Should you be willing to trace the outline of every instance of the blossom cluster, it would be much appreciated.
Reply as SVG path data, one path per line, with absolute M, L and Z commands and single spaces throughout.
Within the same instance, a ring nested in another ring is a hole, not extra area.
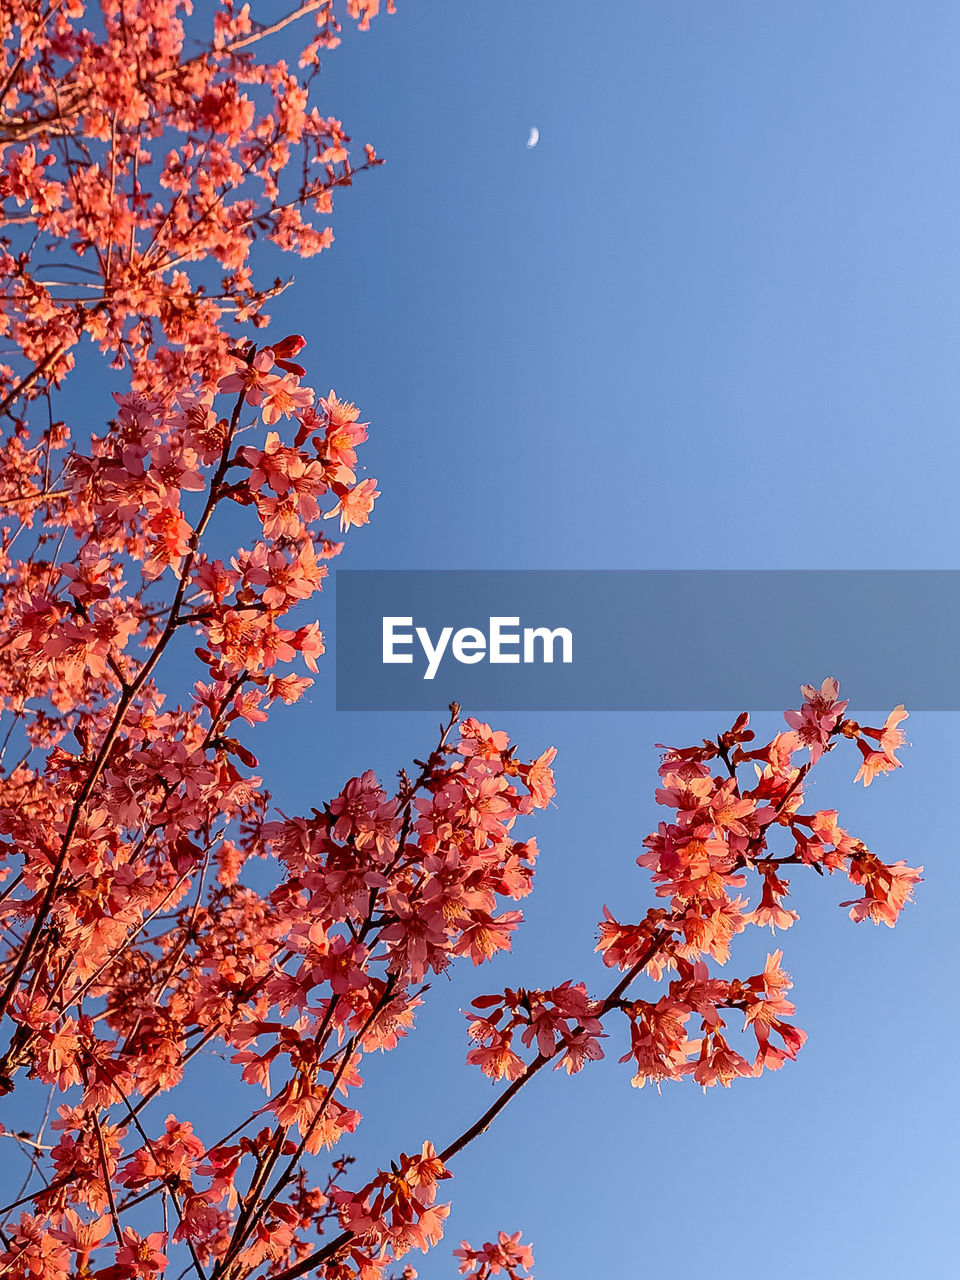
M 275 7 L 222 0 L 194 11 L 188 0 L 104 0 L 95 7 L 78 0 L 48 5 L 12 0 L 0 12 L 0 208 L 8 234 L 0 240 L 0 334 L 13 341 L 20 360 L 0 367 L 0 405 L 38 395 L 68 376 L 84 335 L 92 339 L 117 367 L 130 367 L 134 389 L 145 392 L 160 382 L 184 383 L 195 373 L 210 379 L 221 370 L 229 345 L 224 322 L 266 324 L 265 306 L 288 282 L 257 283 L 251 251 L 258 238 L 299 257 L 313 256 L 331 245 L 333 193 L 380 160 L 369 144 L 358 160 L 342 123 L 310 103 L 321 53 L 338 45 L 341 28 L 334 0 L 305 3 L 277 24 Z M 296 69 L 281 59 L 262 61 L 255 56 L 270 36 L 300 19 L 313 24 Z M 380 0 L 346 0 L 345 13 L 364 29 L 380 9 Z M 79 136 L 83 146 L 64 145 Z
M 115 1249 L 103 1280 L 156 1276 L 178 1247 L 222 1276 L 293 1273 L 314 1244 L 338 1226 L 324 1275 L 380 1276 L 412 1247 L 428 1248 L 439 1239 L 448 1207 L 434 1204 L 434 1184 L 449 1175 L 430 1144 L 359 1190 L 308 1183 L 305 1161 L 337 1146 L 357 1128 L 362 1057 L 394 1048 L 411 1030 L 429 978 L 463 957 L 478 965 L 507 949 L 521 913 L 504 907 L 531 891 L 536 841 L 514 837 L 514 825 L 553 797 L 552 753 L 521 761 L 506 735 L 454 711 L 435 749 L 389 792 L 369 770 L 306 816 L 273 815 L 246 737 L 276 706 L 300 699 L 324 649 L 319 623 L 295 618 L 322 586 L 326 561 L 342 548 L 326 535 L 333 518 L 345 532 L 368 519 L 377 482 L 358 478 L 358 450 L 367 436 L 355 406 L 305 386 L 299 335 L 263 348 L 236 346 L 219 378 L 161 395 L 117 394 L 117 416 L 89 447 L 66 458 L 59 496 L 46 502 L 33 554 L 3 556 L 0 696 L 27 753 L 0 780 L 0 921 L 6 930 L 0 1001 L 10 1032 L 0 1063 L 0 1089 L 11 1091 L 22 1072 L 65 1096 L 56 1109 L 49 1177 L 6 1231 L 0 1264 L 16 1280 L 43 1266 L 66 1275 L 103 1249 Z M 138 1113 L 182 1082 L 190 1060 L 206 1048 L 223 1053 L 260 1096 L 239 1129 L 211 1144 L 174 1110 L 152 1135 Z M 199 667 L 190 698 L 168 710 L 160 686 L 168 654 L 190 636 Z M 207 551 L 224 507 L 245 517 L 253 540 L 227 558 Z M 168 1199 L 177 1220 L 167 1230 L 142 1233 L 119 1218 L 125 1205 Z M 252 858 L 276 869 L 272 885 L 255 889 L 243 872 Z
M 664 751 L 656 800 L 674 815 L 647 838 L 637 864 L 650 872 L 655 894 L 666 905 L 651 907 L 639 923 L 622 923 L 605 907 L 597 947 L 606 965 L 626 975 L 608 995 L 592 999 L 581 982 L 547 990 L 511 990 L 475 999 L 468 1015 L 473 1047 L 466 1058 L 494 1080 L 523 1081 L 547 1060 L 571 1073 L 602 1057 L 603 1019 L 612 1012 L 622 1015 L 628 1024 L 629 1050 L 620 1060 L 632 1063 L 634 1086 L 692 1077 L 703 1088 L 779 1068 L 802 1048 L 806 1034 L 789 1020 L 796 1009 L 786 995 L 792 985 L 779 949 L 769 955 L 761 974 L 724 980 L 709 969 L 729 962 L 732 939 L 750 925 L 785 931 L 797 921 L 797 913 L 784 905 L 790 891 L 784 868 L 795 867 L 845 876 L 862 894 L 844 903 L 852 920 L 894 925 L 922 872 L 901 860 L 887 864 L 839 824 L 837 810 L 803 811 L 804 783 L 811 768 L 842 739 L 854 740 L 862 756 L 856 779 L 868 786 L 875 775 L 898 768 L 905 708 L 897 706 L 881 727 L 863 726 L 847 716 L 836 679 L 828 678 L 819 687 L 803 686 L 803 706 L 784 715 L 789 727 L 762 746 L 746 749 L 755 736 L 744 713 L 726 733 L 702 746 Z M 742 1014 L 742 1029 L 753 1036 L 753 1048 L 741 1052 L 729 1042 L 728 1019 Z M 629 994 L 634 981 L 642 976 L 666 987 L 662 994 Z M 742 892 L 750 880 L 760 891 L 754 906 Z M 522 1054 L 535 1043 L 536 1057 Z
M 487 1280 L 491 1276 L 502 1274 L 506 1280 L 532 1280 L 533 1253 L 530 1246 L 521 1244 L 521 1232 L 510 1234 L 500 1231 L 496 1242 L 487 1242 L 479 1249 L 472 1248 L 465 1240 L 455 1254 L 461 1259 L 460 1274 L 473 1277 L 477 1280 Z

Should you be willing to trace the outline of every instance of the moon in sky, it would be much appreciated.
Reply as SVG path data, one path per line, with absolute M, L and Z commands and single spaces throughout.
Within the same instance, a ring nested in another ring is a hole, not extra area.
M 535 125 L 530 130 L 526 145 L 528 149 L 534 148 L 538 143 L 540 135 L 539 130 Z

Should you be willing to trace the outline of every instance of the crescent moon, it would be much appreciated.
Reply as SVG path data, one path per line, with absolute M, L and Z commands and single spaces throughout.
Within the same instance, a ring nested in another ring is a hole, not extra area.
M 532 149 L 538 144 L 540 135 L 539 130 L 536 126 L 531 128 L 526 145 L 528 149 Z

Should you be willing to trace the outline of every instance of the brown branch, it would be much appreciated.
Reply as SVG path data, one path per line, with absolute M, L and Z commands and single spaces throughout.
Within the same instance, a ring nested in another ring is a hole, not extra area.
M 53 349 L 33 368 L 33 370 L 22 378 L 0 402 L 0 416 L 22 395 L 26 393 L 36 381 L 65 350 L 65 344 L 61 343 Z
M 104 1186 L 106 1190 L 111 1218 L 115 1236 L 120 1247 L 124 1245 L 111 1178 L 109 1171 L 105 1146 L 99 1120 L 95 1113 L 91 1111 L 90 1116 L 93 1124 L 100 1160 Z
M 215 52 L 235 52 L 271 35 L 275 34 L 300 18 L 318 10 L 324 7 L 323 0 L 310 0 L 270 26 L 262 26 L 249 35 L 224 46 L 224 50 Z

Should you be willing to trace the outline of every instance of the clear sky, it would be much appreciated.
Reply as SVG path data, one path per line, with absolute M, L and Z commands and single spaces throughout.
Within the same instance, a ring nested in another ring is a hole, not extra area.
M 344 568 L 960 567 L 960 525 L 955 508 L 960 397 L 960 7 L 951 1 L 799 0 L 543 0 L 480 4 L 398 0 L 400 12 L 326 57 L 319 104 L 388 159 L 337 200 L 334 249 L 295 268 L 298 284 L 273 305 L 273 334 L 305 332 L 310 380 L 357 402 L 373 425 L 364 460 L 383 491 L 372 525 L 349 538 Z M 957 715 L 913 716 L 903 770 L 863 791 L 852 784 L 856 752 L 829 760 L 812 795 L 886 859 L 926 864 L 926 880 L 895 932 L 849 922 L 839 881 L 795 882 L 800 923 L 785 935 L 745 938 L 731 970 L 749 974 L 781 942 L 809 1045 L 784 1071 L 703 1095 L 693 1084 L 634 1091 L 613 1039 L 606 1060 L 572 1079 L 540 1075 L 485 1137 L 456 1160 L 448 1241 L 417 1266 L 425 1280 L 452 1277 L 454 1244 L 524 1227 L 542 1280 L 700 1272 L 719 1280 L 948 1276 L 955 1266 L 956 1122 Z M 658 743 L 691 743 L 724 727 L 715 715 L 494 714 L 468 708 L 509 731 L 529 753 L 558 746 L 558 805 L 527 827 L 543 847 L 540 875 L 512 956 L 436 983 L 418 1035 L 383 1061 L 370 1061 L 354 1149 L 361 1171 L 431 1137 L 440 1148 L 493 1100 L 489 1082 L 463 1065 L 466 1021 L 456 1012 L 480 992 L 583 978 L 601 988 L 604 972 L 591 952 L 602 905 L 638 919 L 653 898 L 634 857 L 663 812 L 654 803 Z M 254 743 L 278 805 L 306 811 L 367 766 L 386 778 L 432 744 L 435 715 L 335 713 L 331 664 L 309 699 L 276 717 Z M 235 1112 L 211 1061 L 203 1103 L 211 1139 L 226 1131 Z M 797 626 L 830 627 L 829 601 L 798 600 Z M 800 683 L 844 672 L 796 671 Z
M 339 202 L 333 251 L 297 269 L 298 283 L 273 309 L 279 325 L 307 333 L 312 375 L 360 404 L 373 425 L 365 460 L 383 491 L 372 525 L 350 540 L 344 567 L 960 567 L 960 522 L 955 511 L 960 397 L 960 9 L 952 3 L 730 1 L 452 4 L 400 2 L 400 12 L 326 58 L 322 104 L 388 158 Z M 852 755 L 830 761 L 813 795 L 885 857 L 927 865 L 917 901 L 894 932 L 848 921 L 840 882 L 796 883 L 801 922 L 781 940 L 809 1045 L 783 1072 L 704 1095 L 692 1085 L 636 1092 L 610 1041 L 607 1061 L 573 1079 L 539 1079 L 456 1165 L 450 1242 L 522 1226 L 535 1245 L 538 1276 L 558 1280 L 705 1269 L 715 1280 L 951 1274 L 956 1177 L 956 715 L 914 716 L 904 770 L 861 791 Z M 368 1073 L 374 1095 L 356 1143 L 362 1161 L 455 1133 L 492 1098 L 486 1082 L 460 1067 L 466 1043 L 457 1010 L 479 991 L 600 975 L 590 950 L 601 905 L 640 916 L 652 895 L 633 858 L 662 813 L 653 802 L 657 742 L 692 742 L 720 727 L 715 716 L 490 714 L 529 750 L 558 745 L 558 806 L 535 824 L 544 858 L 513 957 L 440 983 L 420 1037 Z M 283 804 L 307 803 L 370 764 L 386 777 L 432 738 L 434 716 L 336 714 L 329 680 L 287 717 L 261 762 L 282 775 Z M 798 626 L 829 627 L 828 601 L 798 600 Z M 755 932 L 739 954 L 743 973 L 774 941 Z M 419 1265 L 427 1280 L 453 1274 L 443 1247 Z

